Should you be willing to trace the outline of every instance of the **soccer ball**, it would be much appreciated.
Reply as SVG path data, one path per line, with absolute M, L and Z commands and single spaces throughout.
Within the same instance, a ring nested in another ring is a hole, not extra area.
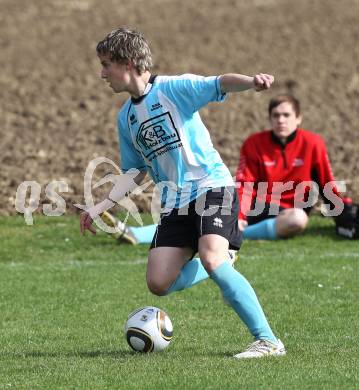
M 156 307 L 148 306 L 136 310 L 129 315 L 125 325 L 125 337 L 130 347 L 134 350 L 140 352 L 149 352 L 160 351 L 166 348 L 170 343 L 173 333 L 173 328 L 172 323 L 168 315 L 162 310 Z

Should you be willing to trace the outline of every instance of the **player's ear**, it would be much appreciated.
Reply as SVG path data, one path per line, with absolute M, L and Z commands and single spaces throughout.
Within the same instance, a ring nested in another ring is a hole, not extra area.
M 129 60 L 126 65 L 126 69 L 129 71 L 135 68 L 134 62 L 131 60 Z
M 297 126 L 299 126 L 302 122 L 302 117 L 300 114 L 297 118 Z

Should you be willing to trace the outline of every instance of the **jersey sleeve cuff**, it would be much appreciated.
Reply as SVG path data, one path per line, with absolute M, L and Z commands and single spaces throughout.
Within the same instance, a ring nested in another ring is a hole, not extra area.
M 220 80 L 220 76 L 217 76 L 215 80 L 215 83 L 217 95 L 217 100 L 218 102 L 222 102 L 226 99 L 227 95 L 226 93 L 222 93 L 221 90 Z

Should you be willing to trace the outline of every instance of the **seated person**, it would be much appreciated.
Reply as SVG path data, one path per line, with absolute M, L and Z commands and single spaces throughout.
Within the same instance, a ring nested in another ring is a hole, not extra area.
M 299 128 L 301 122 L 300 103 L 296 98 L 290 95 L 280 95 L 270 100 L 268 110 L 271 128 L 254 134 L 248 137 L 242 145 L 236 179 L 241 210 L 237 219 L 244 239 L 273 239 L 290 237 L 302 232 L 306 228 L 308 221 L 308 214 L 313 205 L 310 199 L 314 184 L 318 186 L 319 192 L 325 201 L 330 204 L 332 209 L 340 202 L 345 201 L 334 184 L 330 184 L 334 180 L 324 141 L 320 136 L 312 132 Z M 128 227 L 107 212 L 103 216 L 104 221 L 111 226 L 117 226 L 119 231 L 112 236 L 132 244 L 150 243 L 156 231 L 157 225 L 151 225 L 140 227 Z M 328 183 L 327 192 L 328 200 L 325 195 L 325 188 Z
M 301 123 L 300 103 L 296 98 L 290 95 L 279 95 L 269 101 L 268 112 L 271 129 L 262 131 L 249 136 L 242 145 L 236 179 L 241 210 L 238 217 L 240 228 L 245 232 L 244 237 L 251 239 L 272 239 L 290 237 L 302 232 L 306 228 L 308 221 L 308 215 L 315 202 L 312 201 L 313 191 L 316 187 L 326 204 L 330 204 L 331 210 L 337 207 L 342 210 L 344 200 L 333 182 L 334 180 L 324 140 L 319 135 L 299 127 Z

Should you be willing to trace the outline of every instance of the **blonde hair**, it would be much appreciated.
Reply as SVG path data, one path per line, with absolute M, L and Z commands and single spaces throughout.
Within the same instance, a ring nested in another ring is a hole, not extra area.
M 96 50 L 99 55 L 109 55 L 111 61 L 121 63 L 126 63 L 132 61 L 139 74 L 141 74 L 151 69 L 153 65 L 151 51 L 147 42 L 143 35 L 136 31 L 125 27 L 121 27 L 111 32 L 102 40 L 97 45 Z

